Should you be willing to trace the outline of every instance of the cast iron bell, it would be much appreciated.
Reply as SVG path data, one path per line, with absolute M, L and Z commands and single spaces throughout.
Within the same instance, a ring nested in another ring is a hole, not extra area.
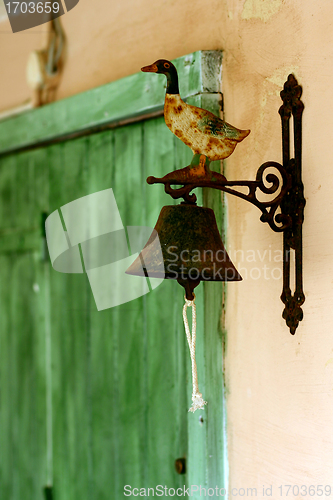
M 186 297 L 189 301 L 194 299 L 193 290 L 201 281 L 240 281 L 242 278 L 231 261 L 224 247 L 218 230 L 214 213 L 212 209 L 200 207 L 188 204 L 182 204 L 174 206 L 163 206 L 154 230 L 147 243 L 137 258 L 127 270 L 127 274 L 177 280 L 186 290 Z

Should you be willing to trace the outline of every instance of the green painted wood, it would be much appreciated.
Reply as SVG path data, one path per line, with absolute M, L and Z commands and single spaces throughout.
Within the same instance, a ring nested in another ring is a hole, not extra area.
M 227 470 L 225 469 L 226 459 L 226 451 L 225 430 L 224 426 L 226 410 L 224 396 L 223 371 L 224 341 L 222 333 L 222 305 L 224 301 L 223 297 L 228 285 L 224 283 L 219 282 L 209 284 L 204 282 L 204 289 L 205 301 L 204 305 L 205 313 L 205 345 L 206 379 L 210 381 L 207 390 L 207 397 L 211 402 L 208 412 L 207 433 L 207 463 L 208 467 L 207 480 L 207 486 L 214 488 L 218 485 L 219 488 L 225 487 Z M 224 213 L 223 195 L 218 191 L 206 189 L 204 193 L 204 204 L 214 210 L 220 232 L 224 237 Z M 201 106 L 219 116 L 221 111 L 219 94 L 208 94 L 201 97 Z M 221 162 L 215 162 L 211 165 L 213 170 L 221 172 Z
M 11 264 L 11 308 L 10 312 L 11 320 L 11 333 L 12 367 L 11 392 L 12 412 L 11 417 L 12 439 L 11 445 L 14 458 L 13 477 L 13 490 L 12 495 L 15 500 L 24 497 L 29 498 L 41 498 L 41 484 L 45 477 L 45 464 L 43 460 L 46 446 L 45 393 L 45 381 L 43 377 L 45 368 L 45 361 L 43 345 L 45 337 L 41 335 L 36 323 L 33 285 L 35 281 L 34 263 L 31 255 L 27 254 L 12 260 L 14 260 Z M 25 312 L 18 315 L 17 311 Z
M 138 73 L 125 78 L 57 102 L 22 114 L 4 121 L 0 123 L 0 155 L 36 144 L 43 144 L 58 138 L 64 138 L 68 135 L 79 133 L 95 128 L 111 126 L 115 127 L 133 120 L 141 120 L 143 116 L 155 113 L 161 113 L 164 101 L 164 82 L 161 77 L 139 73 L 140 68 L 138 66 Z M 202 78 L 202 66 L 208 67 L 203 60 L 203 53 L 199 51 L 174 61 L 180 75 L 180 89 L 183 97 L 185 98 L 203 91 L 216 91 L 207 87 L 211 80 L 204 71 L 205 78 Z M 142 60 L 142 65 L 147 62 Z
M 153 75 L 134 75 L 128 78 L 0 123 L 0 154 L 67 137 L 68 141 L 9 156 L 0 161 L 0 317 L 1 367 L 0 444 L 5 453 L 0 454 L 0 498 L 35 500 L 42 497 L 42 486 L 53 485 L 55 498 L 62 500 L 99 500 L 123 497 L 124 485 L 149 488 L 160 484 L 172 487 L 195 484 L 207 487 L 224 486 L 224 469 L 223 342 L 220 326 L 222 287 L 215 282 L 196 289 L 197 317 L 197 359 L 200 389 L 209 404 L 203 412 L 187 413 L 191 402 L 191 377 L 190 356 L 182 321 L 183 289 L 170 279 L 152 292 L 129 303 L 98 313 L 86 275 L 67 275 L 54 271 L 48 262 L 42 262 L 41 212 L 50 213 L 72 200 L 109 187 L 113 188 L 124 225 L 154 225 L 162 206 L 172 201 L 160 185 L 148 186 L 144 179 L 149 175 L 162 176 L 173 168 L 180 168 L 190 163 L 192 152 L 168 130 L 162 117 L 145 119 L 153 113 L 160 113 L 165 96 L 161 77 Z M 220 53 L 198 52 L 175 61 L 180 73 L 181 93 L 193 103 L 219 113 Z M 220 226 L 223 215 L 218 193 L 197 196 L 206 206 L 214 206 Z M 179 477 L 174 470 L 174 460 L 181 457 L 187 458 L 187 474 Z M 93 135 L 69 140 L 70 134 L 84 133 Z M 96 133 L 103 126 L 115 128 Z M 119 123 L 128 122 L 142 120 L 120 127 Z M 20 453 L 21 442 L 26 448 Z
M 1 198 L 0 215 L 1 224 L 0 231 L 0 253 L 41 251 L 41 212 L 46 210 L 48 202 L 48 181 L 47 156 L 44 150 L 36 150 L 36 151 L 9 157 L 1 162 L 0 197 Z
M 41 246 L 33 252 L 28 250 L 24 253 L 19 250 L 1 256 L 0 285 L 1 294 L 0 307 L 1 320 L 0 337 L 0 350 L 1 354 L 0 379 L 1 388 L 0 395 L 0 441 L 1 445 L 0 464 L 0 473 L 1 497 L 13 499 L 26 498 L 42 498 L 42 486 L 46 480 L 46 465 L 45 461 L 47 444 L 46 433 L 46 417 L 45 396 L 46 392 L 45 369 L 45 312 L 43 296 L 40 292 L 43 286 L 43 264 L 41 260 Z M 3 192 L 4 187 L 10 208 L 16 208 L 8 214 L 4 206 L 1 212 L 0 221 L 1 228 L 9 228 L 9 224 L 14 229 L 39 226 L 41 244 L 40 212 L 45 206 L 47 191 L 42 192 L 34 199 L 34 172 L 41 182 L 47 181 L 47 171 L 41 171 L 39 167 L 45 160 L 44 152 L 38 151 L 14 159 L 8 158 L 0 162 L 0 184 Z M 9 169 L 13 175 L 8 176 Z
M 113 329 L 113 309 L 98 311 L 97 310 L 90 290 L 89 328 L 90 348 L 90 377 L 91 431 L 91 453 L 92 483 L 91 500 L 108 500 L 115 490 L 115 478 L 118 473 L 118 461 L 119 445 L 117 398 L 118 390 L 117 385 L 118 373 L 116 360 L 117 352 Z M 88 166 L 87 185 L 86 189 L 88 194 L 112 187 L 112 178 L 114 171 L 114 134 L 111 130 L 103 133 L 91 136 L 87 140 L 86 162 Z
M 1 232 L 12 231 L 15 229 L 16 219 L 15 221 L 16 208 L 15 204 L 16 182 L 16 162 L 14 156 L 11 156 L 1 161 L 1 169 L 0 176 L 1 180 L 0 185 L 0 196 L 1 200 L 0 207 Z
M 113 338 L 117 348 L 117 389 L 115 405 L 117 409 L 117 428 L 119 447 L 118 456 L 117 473 L 114 477 L 116 482 L 114 490 L 115 497 L 122 498 L 125 484 L 139 487 L 144 482 L 145 472 L 145 454 L 146 444 L 145 411 L 147 403 L 145 367 L 145 354 L 146 322 L 144 296 L 131 301 L 116 307 L 113 312 Z M 124 227 L 130 225 L 143 225 L 144 219 L 144 204 L 141 194 L 141 188 L 143 184 L 142 171 L 142 124 L 137 124 L 115 130 L 114 148 L 115 168 L 113 179 L 113 189 Z
M 87 278 L 84 274 L 64 274 L 51 270 L 50 279 L 52 374 L 53 396 L 52 400 L 53 414 L 53 481 L 55 498 L 75 498 L 86 499 L 91 498 L 92 484 L 91 455 L 91 444 L 90 368 L 89 303 L 91 299 L 91 293 L 88 287 Z M 86 194 L 86 156 L 87 148 L 86 139 L 83 138 L 54 147 L 49 151 L 50 171 L 50 212 L 59 207 Z
M 4 231 L 0 232 L 0 253 L 24 252 L 36 251 L 40 251 L 41 241 L 41 233 L 40 228 L 39 229 L 29 231 L 15 230 Z
M 0 416 L 0 448 L 2 451 L 0 454 L 0 475 L 1 495 L 5 498 L 13 498 L 13 492 L 14 456 L 12 443 L 13 439 L 12 416 L 15 411 L 14 403 L 12 398 L 13 388 L 12 390 L 13 378 L 12 374 L 14 361 L 12 352 L 11 325 L 10 316 L 8 313 L 11 307 L 11 297 L 9 293 L 7 284 L 10 283 L 11 273 L 11 267 L 10 256 L 0 255 L 0 376 L 1 390 L 0 395 L 1 407 Z

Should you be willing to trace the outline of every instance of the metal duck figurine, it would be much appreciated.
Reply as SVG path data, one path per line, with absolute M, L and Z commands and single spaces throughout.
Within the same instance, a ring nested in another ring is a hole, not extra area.
M 181 98 L 179 92 L 177 71 L 174 65 L 169 61 L 161 59 L 148 66 L 141 68 L 142 72 L 151 72 L 163 74 L 167 77 L 167 84 L 164 108 L 164 116 L 166 124 L 173 134 L 174 134 L 193 150 L 194 155 L 204 155 L 209 161 L 222 160 L 231 155 L 238 143 L 248 136 L 251 130 L 240 130 L 225 122 L 210 112 L 206 110 L 185 103 Z

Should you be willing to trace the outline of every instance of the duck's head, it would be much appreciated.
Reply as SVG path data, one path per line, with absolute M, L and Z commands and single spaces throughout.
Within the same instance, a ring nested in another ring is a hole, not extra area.
M 163 74 L 167 75 L 176 71 L 176 69 L 173 64 L 169 61 L 167 60 L 161 59 L 159 60 L 158 60 L 154 63 L 148 66 L 141 68 L 141 71 L 146 72 L 151 72 Z
M 178 78 L 177 71 L 174 65 L 168 60 L 161 59 L 148 66 L 141 68 L 141 71 L 146 72 L 150 72 L 164 74 L 167 79 L 167 85 L 166 92 L 170 94 L 179 94 L 178 82 Z

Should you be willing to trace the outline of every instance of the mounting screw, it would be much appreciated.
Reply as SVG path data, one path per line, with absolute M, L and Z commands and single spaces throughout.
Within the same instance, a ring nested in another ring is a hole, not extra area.
M 175 460 L 175 468 L 178 474 L 185 474 L 186 472 L 186 459 L 184 458 L 179 458 Z

